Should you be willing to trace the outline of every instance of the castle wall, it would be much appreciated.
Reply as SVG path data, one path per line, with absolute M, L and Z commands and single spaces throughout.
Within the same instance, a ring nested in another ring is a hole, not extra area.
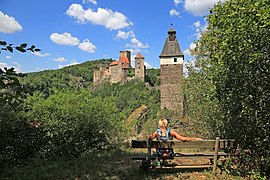
M 120 80 L 119 75 L 118 66 L 116 65 L 112 66 L 110 66 L 110 72 L 111 76 L 110 81 L 112 83 L 116 83 L 120 81 L 121 79 Z

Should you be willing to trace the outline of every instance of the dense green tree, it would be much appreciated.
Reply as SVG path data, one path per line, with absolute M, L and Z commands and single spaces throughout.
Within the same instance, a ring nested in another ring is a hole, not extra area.
M 139 80 L 133 80 L 131 81 L 130 81 L 125 84 L 111 84 L 107 82 L 106 82 L 92 91 L 93 95 L 99 97 L 115 97 L 115 101 L 118 108 L 123 111 L 123 112 L 126 116 L 130 115 L 132 111 L 139 107 L 143 104 L 152 108 L 150 109 L 153 110 L 153 115 L 157 113 L 160 104 L 159 99 L 159 92 L 156 88 L 150 87 L 145 87 L 145 83 Z
M 221 118 L 222 118 L 220 110 L 219 102 L 215 96 L 215 87 L 212 81 L 208 77 L 208 72 L 207 63 L 204 58 L 203 60 L 197 59 L 196 64 L 188 63 L 186 65 L 188 72 L 188 76 L 184 78 L 183 84 L 184 100 L 184 110 L 186 116 L 193 126 L 192 128 L 195 133 L 200 136 L 204 138 L 213 138 L 221 135 L 222 123 Z
M 234 138 L 239 144 L 241 148 L 250 150 L 250 155 L 244 160 L 249 160 L 245 167 L 246 170 L 255 169 L 270 176 L 270 118 L 270 108 L 269 104 L 270 94 L 270 51 L 270 4 L 269 0 L 230 0 L 223 3 L 220 3 L 213 8 L 207 18 L 208 28 L 201 38 L 198 42 L 197 53 L 202 55 L 197 57 L 207 65 L 206 69 L 199 67 L 198 71 L 202 71 L 204 77 L 212 83 L 214 92 L 210 94 L 214 96 L 214 100 L 217 98 L 219 102 L 219 111 L 223 126 L 220 132 L 223 137 Z
M 121 132 L 121 127 L 122 121 L 119 110 L 116 105 L 112 97 L 103 98 L 99 97 L 93 97 L 88 91 L 78 92 L 60 92 L 56 91 L 55 94 L 46 98 L 41 94 L 36 94 L 36 93 L 28 98 L 25 107 L 26 116 L 30 124 L 39 124 L 39 128 L 46 132 L 46 135 L 42 138 L 46 140 L 40 153 L 46 157 L 63 156 L 78 156 L 87 151 L 94 150 L 98 150 L 111 147 L 116 144 L 119 139 Z
M 152 86 L 159 86 L 160 84 L 160 69 L 146 69 L 145 81 L 147 82 Z

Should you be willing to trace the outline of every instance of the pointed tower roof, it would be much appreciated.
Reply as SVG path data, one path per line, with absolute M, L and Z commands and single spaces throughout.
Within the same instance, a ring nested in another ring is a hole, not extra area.
M 135 58 L 136 59 L 144 59 L 143 54 L 142 56 L 141 52 L 138 52 Z
M 173 27 L 171 27 L 168 32 L 168 35 L 166 40 L 161 54 L 160 57 L 175 57 L 184 56 L 182 52 L 181 51 L 178 41 L 176 37 L 176 32 Z

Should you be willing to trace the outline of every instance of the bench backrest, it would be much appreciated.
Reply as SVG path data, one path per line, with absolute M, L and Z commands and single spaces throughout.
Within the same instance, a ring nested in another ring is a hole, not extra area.
M 216 141 L 217 140 L 199 140 L 189 141 L 185 142 L 176 140 L 177 141 L 169 140 L 167 141 L 150 141 L 149 146 L 151 145 L 151 148 L 174 147 L 172 148 L 200 148 L 211 149 L 215 149 Z M 219 139 L 218 146 L 219 149 L 229 149 L 234 148 L 234 141 L 229 139 Z M 145 140 L 132 140 L 132 148 L 148 148 L 148 142 Z

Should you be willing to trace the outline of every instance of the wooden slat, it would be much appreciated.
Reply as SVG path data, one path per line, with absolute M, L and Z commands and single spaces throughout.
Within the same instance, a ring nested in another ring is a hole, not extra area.
M 175 168 L 179 169 L 177 168 L 182 169 L 203 169 L 210 168 L 213 166 L 211 165 L 176 165 L 175 167 L 174 165 L 173 168 L 177 169 Z M 172 167 L 168 167 L 164 166 L 161 167 L 157 166 L 156 169 L 159 169 L 172 168 Z
M 132 140 L 131 143 L 132 146 L 130 147 L 135 148 L 147 148 L 147 141 L 145 140 Z
M 132 157 L 132 160 L 146 160 L 148 158 L 146 157 Z
M 204 156 L 209 157 L 214 156 L 214 152 L 208 152 L 210 153 L 202 152 L 188 153 L 184 152 L 182 153 L 181 151 L 180 153 L 176 153 L 176 157 L 180 157 L 184 156 L 182 157 L 189 156 Z M 228 154 L 224 152 L 218 152 L 218 156 L 228 156 Z
M 161 141 L 153 141 L 152 143 L 152 147 L 155 148 L 165 147 L 182 148 L 204 148 L 213 149 L 215 144 L 215 141 L 211 140 L 198 140 L 194 141 L 189 141 L 185 142 L 181 141 L 165 141 L 167 142 Z
M 213 173 L 215 173 L 217 168 L 218 153 L 218 150 L 220 142 L 220 138 L 218 136 L 216 139 L 215 146 L 215 150 L 213 164 L 214 162 L 213 167 Z
M 184 142 L 176 140 L 177 141 L 165 141 L 167 142 L 161 141 L 152 141 L 152 148 L 166 147 L 181 148 L 201 148 L 214 149 L 215 147 L 215 140 L 200 140 L 190 141 Z M 147 148 L 147 141 L 145 140 L 132 140 L 132 148 Z M 225 140 L 221 139 L 219 144 L 219 148 L 222 149 L 228 148 L 230 147 L 232 148 L 234 144 L 234 141 L 232 140 Z

